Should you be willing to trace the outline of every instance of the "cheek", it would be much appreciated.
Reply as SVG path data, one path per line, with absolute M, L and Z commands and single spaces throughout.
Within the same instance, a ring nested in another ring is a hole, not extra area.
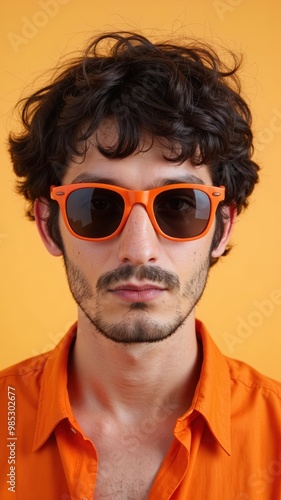
M 185 269 L 187 273 L 189 268 L 198 267 L 202 261 L 205 261 L 210 255 L 213 235 L 214 234 L 210 232 L 205 236 L 196 240 L 180 243 L 180 247 L 176 248 L 174 243 L 174 246 L 171 250 L 171 257 L 173 261 L 176 265 L 182 269 Z
M 66 230 L 63 235 L 63 240 L 65 252 L 68 258 L 88 276 L 98 276 L 103 273 L 112 268 L 112 258 L 113 252 L 107 242 L 102 243 L 92 242 L 82 240 L 73 236 Z

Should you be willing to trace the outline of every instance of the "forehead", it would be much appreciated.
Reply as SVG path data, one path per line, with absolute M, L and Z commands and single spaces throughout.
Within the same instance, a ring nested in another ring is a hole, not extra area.
M 87 150 L 84 158 L 78 157 L 69 161 L 67 170 L 62 181 L 63 184 L 69 184 L 75 182 L 107 182 L 133 189 L 148 189 L 164 183 L 175 182 L 183 182 L 213 184 L 209 170 L 206 165 L 194 166 L 189 159 L 180 164 L 170 160 L 177 153 L 175 145 L 172 151 L 165 141 L 157 138 L 152 139 L 146 135 L 143 135 L 142 142 L 133 154 L 124 158 L 117 158 L 111 159 L 103 155 L 98 149 L 97 144 L 102 144 L 103 147 L 109 148 L 116 143 L 116 130 L 112 121 L 105 121 L 95 134 L 89 139 Z

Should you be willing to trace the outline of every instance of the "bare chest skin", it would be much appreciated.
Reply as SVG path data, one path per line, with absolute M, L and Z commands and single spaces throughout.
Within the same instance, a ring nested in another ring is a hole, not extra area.
M 98 457 L 98 474 L 94 494 L 94 500 L 108 499 L 109 500 L 147 500 L 154 481 L 158 471 L 165 457 L 173 439 L 173 431 L 174 419 L 168 417 L 166 421 L 160 424 L 149 420 L 139 427 L 124 429 L 120 428 L 113 429 L 103 425 L 91 432 L 86 433 L 92 441 L 97 451 Z
M 104 499 L 127 500 L 147 500 L 154 480 L 165 455 L 156 450 L 152 453 L 145 449 L 139 450 L 134 454 L 121 447 L 113 447 L 112 452 L 104 451 L 99 453 L 99 470 L 94 497 L 95 500 Z

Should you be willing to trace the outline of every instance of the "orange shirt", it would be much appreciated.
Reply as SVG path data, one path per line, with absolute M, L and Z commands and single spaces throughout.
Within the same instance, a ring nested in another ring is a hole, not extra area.
M 202 324 L 197 322 L 198 339 L 202 342 L 204 358 L 199 382 L 190 408 L 175 424 L 174 441 L 158 473 L 148 500 L 260 500 L 281 500 L 281 384 L 269 379 L 243 363 L 224 357 L 215 345 Z M 67 364 L 69 349 L 75 334 L 75 325 L 53 351 L 22 362 L 0 373 L 0 500 L 92 500 L 98 468 L 97 457 L 94 445 L 82 432 L 72 413 L 67 392 Z M 154 415 L 149 425 L 143 427 L 142 432 L 153 432 L 153 427 L 162 416 Z M 139 451 L 135 440 L 135 454 Z M 114 460 L 107 466 L 114 468 Z

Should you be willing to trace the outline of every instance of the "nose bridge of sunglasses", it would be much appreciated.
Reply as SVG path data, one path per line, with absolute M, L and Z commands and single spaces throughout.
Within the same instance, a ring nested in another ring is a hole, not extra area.
M 140 191 L 128 190 L 128 197 L 130 206 L 132 207 L 136 204 L 140 204 L 144 206 L 146 209 L 149 199 L 149 191 Z

